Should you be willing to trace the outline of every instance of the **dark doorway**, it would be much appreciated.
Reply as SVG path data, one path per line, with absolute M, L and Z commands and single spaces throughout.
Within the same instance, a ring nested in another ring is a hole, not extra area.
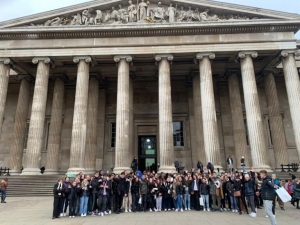
M 139 136 L 138 139 L 138 147 L 139 151 L 138 164 L 138 170 L 143 171 L 148 170 L 153 171 L 153 170 L 157 172 L 157 153 L 156 140 L 156 136 Z

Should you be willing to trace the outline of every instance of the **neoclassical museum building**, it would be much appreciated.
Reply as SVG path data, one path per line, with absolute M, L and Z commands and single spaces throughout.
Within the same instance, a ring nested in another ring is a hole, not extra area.
M 211 162 L 222 171 L 227 168 L 226 157 L 232 156 L 235 167 L 240 168 L 240 160 L 244 155 L 247 166 L 252 166 L 256 169 L 277 170 L 281 164 L 298 163 L 300 156 L 300 84 L 298 70 L 300 66 L 300 44 L 294 36 L 300 28 L 300 15 L 207 0 L 133 0 L 95 0 L 89 2 L 7 21 L 0 23 L 0 167 L 9 167 L 12 174 L 32 175 L 40 174 L 40 167 L 44 166 L 47 174 L 87 172 L 91 173 L 99 169 L 112 170 L 117 173 L 130 169 L 132 159 L 137 156 L 139 170 L 152 169 L 167 172 L 174 170 L 174 161 L 178 161 L 181 167 L 194 168 L 199 160 L 203 163 Z

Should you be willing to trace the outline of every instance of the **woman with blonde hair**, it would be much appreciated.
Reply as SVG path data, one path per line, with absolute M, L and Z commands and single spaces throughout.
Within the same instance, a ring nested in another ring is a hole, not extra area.
M 84 179 L 81 185 L 80 198 L 80 213 L 82 217 L 85 217 L 87 214 L 87 207 L 88 201 L 90 194 L 90 190 L 89 183 L 87 179 Z

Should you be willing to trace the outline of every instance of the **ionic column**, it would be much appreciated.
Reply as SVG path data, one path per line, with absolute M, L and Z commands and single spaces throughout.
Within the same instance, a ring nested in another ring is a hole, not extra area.
M 264 78 L 265 91 L 268 108 L 271 131 L 275 160 L 276 168 L 280 168 L 280 164 L 287 165 L 289 162 L 286 142 L 284 128 L 282 117 L 280 110 L 279 102 L 278 97 L 274 76 L 272 72 L 267 72 L 267 74 Z
M 46 167 L 45 174 L 58 174 L 59 168 L 59 157 L 61 138 L 62 129 L 63 113 L 63 107 L 65 87 L 65 82 L 66 76 L 54 76 L 55 81 L 54 86 L 53 99 L 51 113 L 51 117 L 49 131 L 48 143 L 47 150 L 47 154 Z
M 193 96 L 194 114 L 195 126 L 195 130 L 196 148 L 194 149 L 195 153 L 191 155 L 196 158 L 192 161 L 196 161 L 196 165 L 199 159 L 204 165 L 206 161 L 205 149 L 204 144 L 203 130 L 202 113 L 201 101 L 200 82 L 200 75 L 198 74 L 197 73 L 193 79 Z
M 173 55 L 169 54 L 165 55 L 156 55 L 155 59 L 158 63 L 158 72 L 159 80 L 158 84 L 159 94 L 159 137 L 160 165 L 159 172 L 165 172 L 175 171 L 174 162 L 174 154 L 173 133 L 172 112 L 171 89 L 170 67 L 170 63 L 173 59 Z
M 95 172 L 96 168 L 96 159 L 97 141 L 97 137 L 98 115 L 98 109 L 99 85 L 99 81 L 98 77 L 94 76 L 91 76 L 89 83 L 88 105 L 87 118 L 87 135 L 86 142 L 85 163 L 85 172 L 88 173 L 92 174 Z
M 49 72 L 51 62 L 50 58 L 46 57 L 39 58 L 33 58 L 32 62 L 39 65 L 37 67 L 37 72 L 35 80 L 34 92 L 33 97 L 31 114 L 26 154 L 26 164 L 24 170 L 22 171 L 22 175 L 41 175 L 40 170 L 41 154 L 43 143 L 44 133 L 45 117 L 47 97 L 48 90 Z
M 215 58 L 215 53 L 198 53 L 195 58 L 199 61 L 200 81 L 201 101 L 202 109 L 203 131 L 204 137 L 204 141 L 205 153 L 207 162 L 211 162 L 214 166 L 216 170 L 218 168 L 223 171 L 221 164 L 220 157 L 220 150 L 217 120 L 213 86 L 213 82 L 211 64 L 210 60 Z
M 73 61 L 78 64 L 77 74 L 76 89 L 75 98 L 74 111 L 72 131 L 71 145 L 70 154 L 70 162 L 69 166 L 68 173 L 73 173 L 77 174 L 79 172 L 84 170 L 86 142 L 87 118 L 88 97 L 89 79 L 89 64 L 91 61 L 91 57 L 87 56 L 80 57 L 74 57 Z
M 300 51 L 295 51 L 291 50 L 293 51 L 282 51 L 281 53 L 282 57 L 283 69 L 285 80 L 288 98 L 290 109 L 293 127 L 298 155 L 299 161 L 300 159 L 300 118 L 299 114 L 300 110 L 300 84 L 299 77 L 295 60 L 295 56 L 300 56 Z
M 258 94 L 254 69 L 252 57 L 255 58 L 257 57 L 257 52 L 239 52 L 238 57 L 240 59 L 242 78 L 243 87 L 244 93 L 244 99 L 246 111 L 247 124 L 249 136 L 249 141 L 250 143 L 253 168 L 259 170 L 263 169 L 271 171 L 268 160 L 267 155 L 267 148 L 265 140 L 265 134 L 264 134 L 262 118 L 261 114 Z
M 133 79 L 131 75 L 129 85 L 129 117 L 130 135 L 130 147 L 129 145 L 130 152 L 129 165 L 130 165 L 135 153 L 134 150 L 135 137 L 134 132 L 134 120 L 133 103 Z
M 130 155 L 130 142 L 132 137 L 130 137 L 130 98 L 129 100 L 130 94 L 129 88 L 130 84 L 129 68 L 129 64 L 132 60 L 132 57 L 128 55 L 120 55 L 114 57 L 114 61 L 118 64 L 118 75 L 117 98 L 117 104 L 116 127 L 116 139 L 115 156 L 115 160 L 114 173 L 120 174 L 122 172 L 126 170 L 130 170 L 130 163 L 127 163 L 131 160 L 129 159 Z
M 10 69 L 11 60 L 8 58 L 0 58 L 0 135 L 1 135 L 3 120 L 4 113 L 7 95 L 8 85 L 9 81 Z
M 241 168 L 240 163 L 240 159 L 244 156 L 246 160 L 250 158 L 247 149 L 246 131 L 245 129 L 243 113 L 239 83 L 237 73 L 235 72 L 230 72 L 228 80 L 229 94 L 230 102 L 231 114 L 232 118 L 233 132 L 235 151 L 235 159 L 237 167 L 237 168 Z M 246 165 L 249 166 L 251 165 Z
M 17 75 L 21 79 L 21 83 L 18 98 L 17 106 L 15 116 L 13 136 L 13 140 L 10 152 L 10 162 L 9 166 L 11 175 L 18 175 L 21 173 L 21 169 L 23 156 L 23 151 L 25 134 L 26 130 L 27 120 L 29 106 L 31 87 L 31 77 L 28 75 L 23 76 Z

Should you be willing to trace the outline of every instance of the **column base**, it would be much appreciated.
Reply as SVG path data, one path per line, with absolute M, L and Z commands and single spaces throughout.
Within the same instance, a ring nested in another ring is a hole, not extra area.
M 254 172 L 258 172 L 259 174 L 260 170 L 266 170 L 268 172 L 273 172 L 273 171 L 270 166 L 266 165 L 258 165 L 251 167 L 256 171 Z
M 59 174 L 58 170 L 50 169 L 46 169 L 44 172 L 45 175 L 58 175 Z
M 161 172 L 165 173 L 169 173 L 172 172 L 173 173 L 177 173 L 176 168 L 173 166 L 160 166 L 158 173 L 163 173 Z
M 125 171 L 130 171 L 132 170 L 128 167 L 115 167 L 113 171 L 113 173 L 118 174 L 120 174 Z
M 15 176 L 16 175 L 20 175 L 21 174 L 21 170 L 11 170 L 9 171 L 10 175 Z
M 40 168 L 25 168 L 20 175 L 43 175 L 41 172 Z
M 78 175 L 80 171 L 81 172 L 84 173 L 85 171 L 85 169 L 83 168 L 69 168 L 66 174 L 68 177 L 76 177 L 77 173 Z
M 92 168 L 86 168 L 88 169 L 84 169 L 83 173 L 84 171 L 84 174 L 92 175 L 93 177 L 96 172 L 97 172 L 96 169 Z

